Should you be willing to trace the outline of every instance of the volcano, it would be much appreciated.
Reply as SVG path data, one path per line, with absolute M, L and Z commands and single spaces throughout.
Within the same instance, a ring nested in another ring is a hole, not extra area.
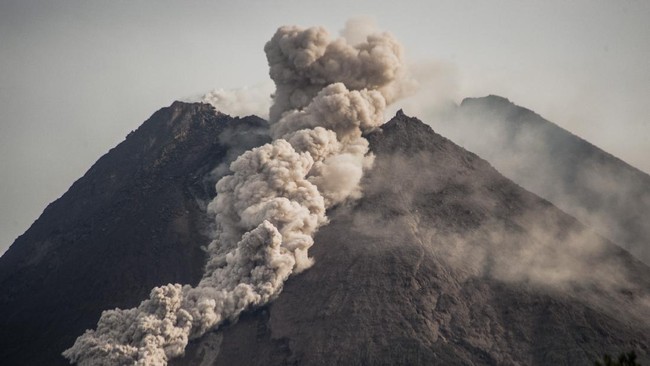
M 650 269 L 623 249 L 548 202 L 507 179 L 484 160 L 441 136 L 421 121 L 399 112 L 392 120 L 365 135 L 375 156 L 374 166 L 362 179 L 362 198 L 337 204 L 328 211 L 329 223 L 318 231 L 310 254 L 316 260 L 312 267 L 288 279 L 279 297 L 265 306 L 250 308 L 238 318 L 190 342 L 183 357 L 170 360 L 173 365 L 222 365 L 437 364 L 488 365 L 501 364 L 560 365 L 589 364 L 606 352 L 613 354 L 634 349 L 642 363 L 650 361 Z M 85 329 L 94 328 L 103 309 L 135 307 L 153 287 L 173 282 L 196 285 L 202 276 L 212 224 L 205 215 L 207 202 L 215 195 L 214 183 L 228 172 L 227 165 L 242 152 L 270 141 L 267 122 L 257 117 L 231 118 L 202 103 L 176 103 L 159 111 L 102 158 L 60 198 L 51 204 L 25 234 L 19 237 L 0 260 L 0 357 L 6 365 L 69 364 L 61 355 Z
M 540 116 L 531 110 L 519 106 L 502 97 L 492 95 L 481 98 L 467 98 L 446 118 L 432 120 L 434 128 L 439 129 L 444 135 L 490 162 L 502 173 L 523 187 L 544 198 L 631 252 L 646 264 L 650 264 L 650 179 L 649 175 Z
M 239 119 L 216 113 L 211 106 L 203 104 L 186 104 L 178 102 L 157 112 L 123 142 L 102 157 L 59 199 L 48 206 L 40 217 L 9 249 L 0 259 L 0 297 L 2 358 L 7 365 L 68 364 L 60 355 L 85 329 L 94 327 L 103 309 L 132 307 L 148 294 L 152 287 L 169 282 L 196 283 L 201 277 L 207 256 L 201 247 L 208 244 L 205 210 L 206 200 L 214 195 L 215 174 L 222 163 L 227 163 L 244 150 L 268 141 L 268 125 L 264 120 L 254 117 Z

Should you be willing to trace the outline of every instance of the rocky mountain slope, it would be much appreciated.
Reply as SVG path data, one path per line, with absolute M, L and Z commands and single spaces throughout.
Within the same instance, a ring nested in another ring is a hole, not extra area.
M 269 305 L 244 314 L 239 321 L 191 342 L 184 357 L 171 363 L 189 365 L 463 364 L 468 365 L 518 364 L 588 364 L 602 353 L 633 349 L 648 363 L 650 269 L 610 242 L 598 236 L 570 216 L 503 177 L 485 161 L 439 135 L 418 120 L 401 114 L 367 137 L 376 156 L 374 169 L 364 178 L 364 197 L 356 202 L 337 206 L 329 214 L 331 222 L 319 231 L 311 252 L 316 261 L 313 267 L 287 281 L 281 296 Z M 138 305 L 153 286 L 170 282 L 195 283 L 201 276 L 204 259 L 201 247 L 208 243 L 204 204 L 214 193 L 213 182 L 226 171 L 224 164 L 243 150 L 267 142 L 265 121 L 254 117 L 236 119 L 216 113 L 208 105 L 176 103 L 159 111 L 100 160 L 58 200 L 51 204 L 0 260 L 0 358 L 9 365 L 67 364 L 60 354 L 87 328 L 93 328 L 103 309 Z
M 318 233 L 313 251 L 317 263 L 309 270 L 288 280 L 281 296 L 269 306 L 243 317 L 239 322 L 191 344 L 185 357 L 172 363 L 178 365 L 264 365 L 321 365 L 340 364 L 353 365 L 438 364 L 493 365 L 497 364 L 558 365 L 590 364 L 601 353 L 633 348 L 647 361 L 648 332 L 647 307 L 635 315 L 633 309 L 649 295 L 648 268 L 617 247 L 592 233 L 571 217 L 507 180 L 481 159 L 446 140 L 419 121 L 399 114 L 380 130 L 368 136 L 377 159 L 375 168 L 365 181 L 365 197 L 351 206 L 340 207 L 330 214 L 332 222 Z M 606 283 L 613 269 L 630 282 Z
M 468 98 L 463 101 L 452 117 L 432 125 L 444 135 L 490 162 L 502 173 L 526 189 L 539 195 L 598 231 L 602 234 L 630 251 L 645 263 L 650 265 L 650 180 L 650 176 L 525 108 L 520 107 L 501 97 L 490 96 L 482 98 Z
M 207 244 L 203 202 L 213 196 L 216 177 L 209 176 L 211 171 L 248 148 L 266 142 L 267 122 L 255 117 L 236 119 L 215 113 L 212 107 L 204 104 L 186 104 L 178 102 L 157 112 L 136 131 L 95 163 L 61 198 L 50 204 L 28 231 L 18 238 L 0 260 L 0 357 L 4 365 L 61 365 L 69 363 L 60 355 L 86 328 L 93 328 L 103 310 L 117 307 L 126 308 L 134 306 L 147 296 L 153 286 L 174 282 L 195 283 L 202 277 L 205 255 L 201 247 Z

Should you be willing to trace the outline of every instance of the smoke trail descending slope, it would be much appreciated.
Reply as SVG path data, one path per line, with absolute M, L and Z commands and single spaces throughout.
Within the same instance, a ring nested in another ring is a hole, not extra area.
M 217 222 L 217 231 L 208 249 L 209 258 L 203 278 L 195 288 L 174 284 L 153 288 L 150 297 L 134 309 L 104 311 L 95 330 L 87 330 L 63 356 L 82 365 L 165 365 L 168 359 L 182 354 L 189 339 L 199 337 L 228 319 L 235 319 L 245 309 L 272 301 L 280 292 L 284 282 L 291 273 L 308 268 L 311 264 L 307 251 L 313 245 L 313 236 L 320 226 L 327 223 L 326 208 L 361 195 L 359 183 L 364 171 L 373 163 L 368 151 L 368 144 L 361 133 L 382 124 L 385 106 L 402 94 L 403 58 L 400 45 L 388 34 L 369 36 L 366 42 L 351 46 L 342 39 L 331 40 L 323 28 L 281 27 L 265 47 L 276 91 L 270 117 L 273 142 L 244 153 L 231 165 L 232 175 L 222 178 L 217 184 L 217 195 L 208 209 Z

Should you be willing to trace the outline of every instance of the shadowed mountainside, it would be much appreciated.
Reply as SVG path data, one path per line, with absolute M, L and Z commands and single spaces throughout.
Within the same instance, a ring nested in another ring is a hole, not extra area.
M 458 144 L 474 152 L 494 165 L 500 172 L 526 189 L 544 198 L 631 252 L 645 263 L 650 265 L 650 176 L 525 108 L 520 107 L 501 97 L 491 95 L 483 98 L 468 98 L 463 101 L 452 117 L 433 123 L 434 128 Z
M 4 365 L 63 365 L 68 363 L 60 354 L 86 329 L 95 327 L 102 310 L 133 307 L 146 297 L 153 287 L 171 282 L 196 283 L 202 276 L 205 255 L 200 246 L 207 245 L 204 201 L 213 196 L 215 178 L 209 174 L 219 163 L 234 157 L 244 149 L 267 142 L 267 123 L 258 117 L 235 118 L 215 113 L 211 105 L 176 103 L 160 110 L 121 143 L 101 158 L 60 198 L 48 206 L 39 218 L 10 248 L 0 259 L 0 357 Z
M 356 202 L 336 207 L 328 214 L 332 222 L 320 230 L 310 253 L 317 259 L 313 267 L 288 279 L 281 295 L 271 305 L 244 313 L 240 320 L 191 342 L 184 357 L 171 362 L 178 365 L 198 365 L 461 364 L 467 365 L 520 364 L 588 364 L 603 353 L 635 349 L 642 362 L 648 362 L 650 269 L 610 242 L 594 234 L 570 216 L 503 177 L 486 162 L 449 141 L 418 120 L 401 114 L 367 137 L 377 158 L 373 169 L 364 179 L 364 197 Z M 215 113 L 209 105 L 176 103 L 157 112 L 127 139 L 99 160 L 64 196 L 50 205 L 26 233 L 20 236 L 0 261 L 0 360 L 6 365 L 67 364 L 60 354 L 87 328 L 94 328 L 102 309 L 136 306 L 154 286 L 171 282 L 195 284 L 201 276 L 205 257 L 200 247 L 208 243 L 205 203 L 214 193 L 213 183 L 227 171 L 225 163 L 242 151 L 267 141 L 266 122 L 256 117 L 238 119 Z
M 339 207 L 330 213 L 331 223 L 319 231 L 312 251 L 317 263 L 310 269 L 289 279 L 280 297 L 266 308 L 244 315 L 239 322 L 191 343 L 185 357 L 171 362 L 175 365 L 325 365 L 338 364 L 355 365 L 438 364 L 493 365 L 499 364 L 558 365 L 589 364 L 602 353 L 634 348 L 647 361 L 648 309 L 630 319 L 620 310 L 634 308 L 639 300 L 647 299 L 649 269 L 619 248 L 587 230 L 573 218 L 503 177 L 484 161 L 450 142 L 416 119 L 399 114 L 381 129 L 367 136 L 377 157 L 375 168 L 365 179 L 364 198 L 350 206 Z M 614 267 L 624 273 L 631 282 L 606 288 L 604 279 Z M 580 270 L 563 279 L 553 277 L 559 269 L 554 263 Z M 533 260 L 525 254 L 532 247 L 537 249 L 532 258 L 547 252 L 553 253 L 547 262 Z

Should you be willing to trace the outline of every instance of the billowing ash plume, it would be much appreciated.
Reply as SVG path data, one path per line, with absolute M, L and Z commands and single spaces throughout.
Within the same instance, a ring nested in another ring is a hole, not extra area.
M 369 35 L 366 42 L 351 46 L 342 38 L 331 41 L 326 31 L 322 28 L 312 28 L 305 30 L 298 27 L 281 27 L 265 48 L 270 67 L 270 74 L 276 85 L 276 93 L 270 111 L 270 122 L 278 121 L 285 112 L 306 107 L 323 88 L 333 83 L 343 83 L 349 90 L 374 90 L 381 93 L 386 103 L 392 102 L 400 96 L 402 84 L 399 79 L 403 70 L 402 48 L 396 40 L 386 34 Z
M 95 330 L 87 330 L 63 356 L 82 365 L 165 365 L 170 358 L 182 355 L 188 341 L 216 328 L 226 319 L 235 320 L 243 310 L 270 302 L 281 292 L 284 281 L 293 273 L 308 268 L 311 264 L 308 252 L 318 227 L 327 223 L 326 208 L 361 195 L 359 184 L 364 172 L 372 163 L 372 156 L 368 154 L 368 143 L 361 134 L 380 125 L 387 104 L 400 96 L 403 59 L 401 46 L 388 34 L 370 35 L 366 42 L 350 45 L 342 39 L 331 40 L 323 28 L 281 27 L 265 47 L 276 92 L 270 114 L 273 142 L 245 152 L 230 165 L 232 175 L 224 177 L 217 183 L 217 196 L 207 208 L 217 222 L 217 230 L 208 249 L 209 258 L 203 278 L 196 287 L 173 284 L 154 288 L 149 298 L 133 309 L 104 311 Z

